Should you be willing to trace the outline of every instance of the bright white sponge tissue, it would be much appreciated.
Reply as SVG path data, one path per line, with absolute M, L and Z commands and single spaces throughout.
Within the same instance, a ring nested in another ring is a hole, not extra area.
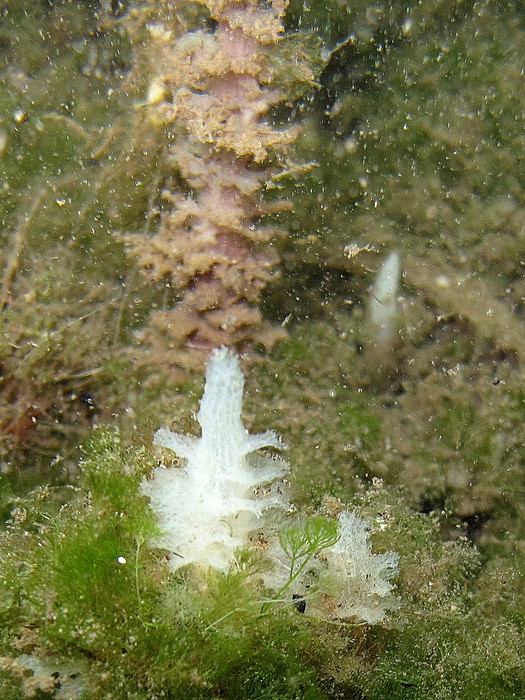
M 288 473 L 288 464 L 278 458 L 253 453 L 265 447 L 282 449 L 283 445 L 273 431 L 250 435 L 243 425 L 241 416 L 244 381 L 237 354 L 224 347 L 212 351 L 206 370 L 205 386 L 197 417 L 201 430 L 201 437 L 182 435 L 163 428 L 155 433 L 154 444 L 172 451 L 180 458 L 181 467 L 159 467 L 154 470 L 153 478 L 142 483 L 142 490 L 150 499 L 150 504 L 157 517 L 161 532 L 154 545 L 170 551 L 170 567 L 174 569 L 193 563 L 227 572 L 235 557 L 235 549 L 249 545 L 249 537 L 264 510 L 273 506 L 286 507 L 280 492 L 270 488 L 271 483 Z
M 369 303 L 369 316 L 376 340 L 379 345 L 387 345 L 391 343 L 395 335 L 398 314 L 397 305 L 397 299 L 401 268 L 400 254 L 396 251 L 392 251 L 383 263 L 377 274 L 372 287 Z
M 387 611 L 398 607 L 398 602 L 392 593 L 393 585 L 389 582 L 398 572 L 399 555 L 392 551 L 374 554 L 369 541 L 369 524 L 353 512 L 343 511 L 338 515 L 338 530 L 339 538 L 333 546 L 325 550 L 324 554 L 328 568 L 329 587 L 332 588 L 336 609 L 333 616 L 337 618 L 355 618 L 373 624 L 383 619 Z

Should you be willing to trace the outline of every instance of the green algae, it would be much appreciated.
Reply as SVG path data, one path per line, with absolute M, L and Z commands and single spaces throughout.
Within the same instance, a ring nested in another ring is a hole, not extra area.
M 396 591 L 401 602 L 399 610 L 392 613 L 392 623 L 381 627 L 331 624 L 288 603 L 265 601 L 252 581 L 264 568 L 264 559 L 256 554 L 239 556 L 238 565 L 227 574 L 184 570 L 169 575 L 164 558 L 146 544 L 156 527 L 138 484 L 155 462 L 145 449 L 125 448 L 114 428 L 96 430 L 83 448 L 79 488 L 67 491 L 38 490 L 24 499 L 14 499 L 10 523 L 1 538 L 2 561 L 0 612 L 2 619 L 2 681 L 7 689 L 13 682 L 13 665 L 23 659 L 22 651 L 35 659 L 51 659 L 59 674 L 65 674 L 65 661 L 76 670 L 86 690 L 77 697 L 109 693 L 116 698 L 211 697 L 328 698 L 342 690 L 371 697 L 409 687 L 430 699 L 436 682 L 435 658 L 447 654 L 441 673 L 444 687 L 470 689 L 469 674 L 491 687 L 498 679 L 515 692 L 524 682 L 514 671 L 520 635 L 512 593 L 515 582 L 498 579 L 495 571 L 481 573 L 479 555 L 468 542 L 442 543 L 438 519 L 412 512 L 401 495 L 388 492 L 378 483 L 355 502 L 358 512 L 369 519 L 376 548 L 395 546 L 401 555 L 401 572 Z M 307 520 L 304 532 L 316 549 L 334 540 L 329 517 Z M 506 594 L 498 612 L 477 596 L 476 587 L 505 586 Z M 302 542 L 300 530 L 288 530 L 288 542 Z M 474 623 L 480 626 L 470 645 L 465 642 Z M 501 656 L 502 635 L 507 637 L 506 656 Z M 459 644 L 469 662 L 455 656 Z M 487 653 L 495 662 L 486 675 Z

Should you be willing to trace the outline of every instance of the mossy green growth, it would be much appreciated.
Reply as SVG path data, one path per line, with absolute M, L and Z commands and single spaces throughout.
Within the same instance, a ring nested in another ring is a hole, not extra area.
M 500 576 L 498 566 L 482 568 L 477 550 L 465 541 L 442 543 L 438 517 L 412 512 L 401 492 L 388 492 L 377 479 L 371 489 L 354 498 L 353 509 L 369 523 L 373 551 L 395 550 L 401 555 L 395 595 L 400 605 L 379 625 L 362 625 L 321 615 L 322 605 L 330 606 L 329 595 L 316 608 L 306 588 L 303 607 L 295 605 L 286 584 L 275 593 L 263 582 L 270 565 L 264 540 L 254 540 L 254 546 L 238 552 L 228 574 L 189 566 L 170 573 L 164 553 L 150 546 L 158 527 L 140 485 L 156 463 L 148 449 L 124 446 L 116 429 L 104 427 L 95 429 L 81 451 L 78 486 L 58 489 L 40 488 L 23 498 L 10 497 L 10 519 L 0 538 L 1 569 L 0 574 L 0 695 L 8 699 L 34 696 L 60 699 L 60 684 L 72 698 L 110 697 L 119 700 L 249 698 L 326 700 L 341 697 L 483 698 L 500 682 L 504 699 L 525 690 L 525 680 L 516 660 L 525 629 L 516 596 L 524 578 Z M 302 515 L 283 523 L 279 540 L 291 563 L 290 576 L 298 584 L 305 562 L 323 561 L 323 551 L 337 540 L 334 515 L 345 506 L 333 499 L 325 500 L 325 515 Z
M 523 556 L 516 553 L 511 563 L 499 560 L 484 565 L 478 552 L 464 538 L 443 543 L 438 516 L 426 516 L 406 508 L 402 494 L 388 493 L 378 481 L 371 489 L 356 499 L 357 512 L 369 515 L 373 540 L 379 548 L 396 546 L 401 558 L 400 576 L 397 581 L 397 591 L 402 604 L 396 616 L 396 625 L 389 628 L 377 628 L 369 633 L 367 643 L 375 646 L 375 660 L 372 666 L 346 666 L 347 682 L 358 675 L 362 697 L 368 700 L 415 698 L 429 700 L 509 698 L 522 697 L 525 686 L 525 677 L 521 660 L 524 628 L 523 607 Z M 367 644 L 354 648 L 354 654 L 361 656 Z
M 315 675 L 308 659 L 309 633 L 293 606 L 274 608 L 262 615 L 264 601 L 249 580 L 265 566 L 262 557 L 239 553 L 236 567 L 228 575 L 187 571 L 177 575 L 169 574 L 163 555 L 146 545 L 157 529 L 146 498 L 140 493 L 140 483 L 155 463 L 145 449 L 123 448 L 118 433 L 112 428 L 97 428 L 86 444 L 79 467 L 81 487 L 60 494 L 65 503 L 57 510 L 50 490 L 41 490 L 12 503 L 11 520 L 1 539 L 2 567 L 0 586 L 0 613 L 3 625 L 0 688 L 7 693 L 14 675 L 20 675 L 20 698 L 29 695 L 28 679 L 44 688 L 53 670 L 63 676 L 66 662 L 77 666 L 81 689 L 76 697 L 101 697 L 108 693 L 114 698 L 213 697 L 256 697 L 256 688 L 264 688 L 266 698 L 327 698 L 322 690 L 316 691 Z M 39 680 L 33 666 L 43 660 L 50 672 Z M 91 659 L 86 671 L 85 658 Z
M 485 611 L 476 606 L 469 610 L 437 612 L 416 624 L 407 625 L 390 638 L 394 642 L 375 670 L 374 677 L 366 690 L 366 697 L 370 700 L 379 700 L 387 697 L 396 700 L 406 700 L 426 698 L 437 700 L 486 700 L 497 697 L 505 700 L 522 696 L 525 682 L 522 659 L 522 636 L 515 626 L 504 621 L 494 627 L 494 620 L 485 618 Z

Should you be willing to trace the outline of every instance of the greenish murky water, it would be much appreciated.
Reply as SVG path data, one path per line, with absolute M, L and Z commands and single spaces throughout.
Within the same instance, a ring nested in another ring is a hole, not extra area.
M 525 459 L 524 455 L 525 143 L 525 19 L 519 2 L 290 2 L 283 22 L 297 66 L 309 56 L 316 76 L 309 86 L 281 78 L 282 101 L 271 108 L 274 125 L 300 127 L 292 162 L 309 165 L 265 188 L 264 201 L 284 200 L 288 207 L 272 214 L 269 222 L 285 232 L 260 245 L 263 253 L 280 259 L 259 303 L 264 318 L 287 335 L 268 350 L 254 343 L 246 358 L 245 423 L 253 433 L 275 428 L 288 446 L 289 496 L 301 518 L 353 507 L 371 522 L 374 547 L 400 553 L 399 608 L 381 625 L 333 624 L 286 608 L 262 617 L 242 574 L 166 577 L 165 562 L 146 543 L 154 524 L 137 486 L 158 458 L 151 445 L 153 431 L 163 424 L 194 434 L 203 372 L 172 373 L 157 335 L 154 355 L 144 359 L 141 335 L 152 312 L 176 307 L 181 291 L 165 281 L 149 282 L 124 247 L 125 235 L 154 236 L 169 205 L 163 191 L 196 195 L 169 155 L 172 142 L 184 143 L 184 130 L 142 117 L 153 79 L 165 67 L 148 42 L 168 19 L 179 33 L 217 28 L 202 6 L 188 2 L 38 2 L 7 0 L 0 3 L 0 499 L 4 524 L 0 581 L 0 684 L 2 697 L 199 698 L 327 698 L 510 699 L 524 696 Z M 371 306 L 388 304 L 372 284 L 391 252 L 399 253 L 400 273 L 388 296 L 390 332 L 386 341 L 371 319 Z M 64 682 L 37 685 L 35 677 L 51 678 L 55 669 Z M 118 555 L 133 565 L 117 567 Z

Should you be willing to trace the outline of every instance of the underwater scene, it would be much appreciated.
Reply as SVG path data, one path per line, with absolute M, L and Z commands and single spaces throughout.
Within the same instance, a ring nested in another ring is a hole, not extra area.
M 525 699 L 525 12 L 520 1 L 483 0 L 0 0 L 0 699 L 5 700 L 503 700 Z

